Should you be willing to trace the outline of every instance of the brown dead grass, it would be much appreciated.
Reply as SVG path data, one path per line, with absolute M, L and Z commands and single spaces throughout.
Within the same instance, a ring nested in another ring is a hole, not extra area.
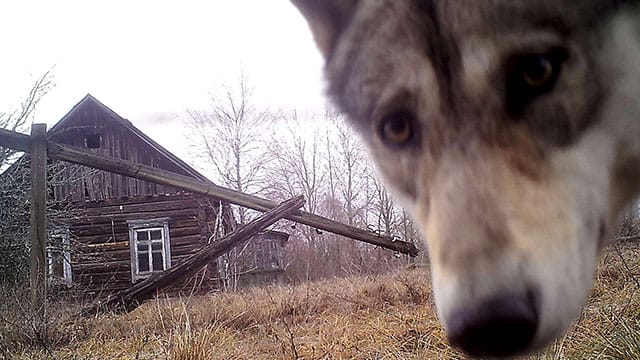
M 446 344 L 443 329 L 436 319 L 427 269 L 414 269 L 382 276 L 330 280 L 295 287 L 279 286 L 247 290 L 240 293 L 220 293 L 207 296 L 177 299 L 158 299 L 145 304 L 130 314 L 113 314 L 84 319 L 74 318 L 70 307 L 61 307 L 67 311 L 51 315 L 59 318 L 51 332 L 51 340 L 45 347 L 23 335 L 29 331 L 0 322 L 0 358 L 22 358 L 97 359 L 464 359 Z M 533 359 L 640 359 L 640 252 L 637 244 L 621 246 L 606 252 L 597 274 L 594 291 L 580 319 L 568 334 Z

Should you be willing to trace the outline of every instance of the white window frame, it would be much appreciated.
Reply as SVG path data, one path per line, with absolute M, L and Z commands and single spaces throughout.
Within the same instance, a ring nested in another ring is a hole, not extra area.
M 63 227 L 57 227 L 49 230 L 48 243 L 46 248 L 47 264 L 47 277 L 50 283 L 53 282 L 61 282 L 67 285 L 67 287 L 71 287 L 73 283 L 73 279 L 71 261 L 71 249 L 69 228 Z M 55 266 L 57 261 L 62 261 L 63 266 L 62 271 L 62 276 L 54 274 Z M 54 241 L 54 239 L 58 239 L 61 241 Z M 54 256 L 55 253 L 58 256 Z
M 127 221 L 129 228 L 129 233 L 131 261 L 131 276 L 132 282 L 149 277 L 154 273 L 161 272 L 171 268 L 171 255 L 169 229 L 168 222 L 169 218 L 160 218 L 156 219 Z M 151 245 L 154 241 L 162 243 L 162 260 L 163 270 L 152 270 L 154 266 Z M 138 260 L 138 245 L 142 243 L 148 245 L 148 261 L 149 271 L 140 271 Z M 156 230 L 161 230 L 161 240 L 159 241 L 149 239 L 147 240 L 138 240 L 138 233 L 145 231 L 149 233 Z

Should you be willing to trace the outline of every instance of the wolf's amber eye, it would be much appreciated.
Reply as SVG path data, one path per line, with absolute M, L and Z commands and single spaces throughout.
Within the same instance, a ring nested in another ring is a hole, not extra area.
M 556 68 L 550 59 L 544 56 L 537 56 L 527 60 L 522 69 L 522 78 L 523 82 L 532 88 L 539 88 L 543 87 L 554 78 Z
M 515 117 L 519 117 L 527 106 L 540 96 L 553 90 L 560 77 L 563 66 L 569 57 L 569 51 L 565 48 L 559 46 L 550 49 L 545 53 L 516 54 L 508 59 L 506 65 L 506 103 L 508 111 Z
M 523 93 L 522 95 L 534 96 L 552 89 L 559 77 L 562 65 L 568 56 L 568 51 L 562 47 L 552 48 L 549 52 L 538 54 L 522 54 L 514 56 L 509 62 L 508 67 L 508 90 Z
M 384 142 L 392 146 L 402 146 L 407 144 L 414 139 L 415 135 L 414 123 L 415 123 L 413 115 L 405 111 L 400 111 L 387 116 L 380 122 L 380 135 Z

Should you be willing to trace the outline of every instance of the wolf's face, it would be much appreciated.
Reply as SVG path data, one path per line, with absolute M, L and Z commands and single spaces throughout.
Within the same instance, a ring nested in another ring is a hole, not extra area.
M 429 249 L 437 308 L 451 343 L 474 355 L 510 355 L 539 348 L 558 336 L 578 314 L 590 287 L 598 254 L 619 212 L 637 191 L 640 178 L 640 107 L 637 100 L 640 89 L 640 17 L 635 5 L 619 1 L 433 0 L 292 0 L 307 19 L 325 59 L 330 95 L 348 116 L 369 147 L 382 177 L 419 224 Z

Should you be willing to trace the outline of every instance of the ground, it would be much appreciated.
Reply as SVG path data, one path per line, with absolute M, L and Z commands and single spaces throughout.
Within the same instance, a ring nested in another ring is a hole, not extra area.
M 275 286 L 236 293 L 222 293 L 181 298 L 161 298 L 148 302 L 129 314 L 108 314 L 86 319 L 76 317 L 78 306 L 53 304 L 46 344 L 31 335 L 26 317 L 20 315 L 22 307 L 5 302 L 0 323 L 0 358 L 17 359 L 240 359 L 464 359 L 463 355 L 450 348 L 446 343 L 443 330 L 436 317 L 427 268 L 416 267 L 381 276 L 335 279 L 295 286 Z M 640 359 L 640 248 L 638 244 L 627 243 L 613 247 L 604 254 L 596 276 L 594 291 L 581 317 L 568 333 L 544 352 L 525 359 Z

